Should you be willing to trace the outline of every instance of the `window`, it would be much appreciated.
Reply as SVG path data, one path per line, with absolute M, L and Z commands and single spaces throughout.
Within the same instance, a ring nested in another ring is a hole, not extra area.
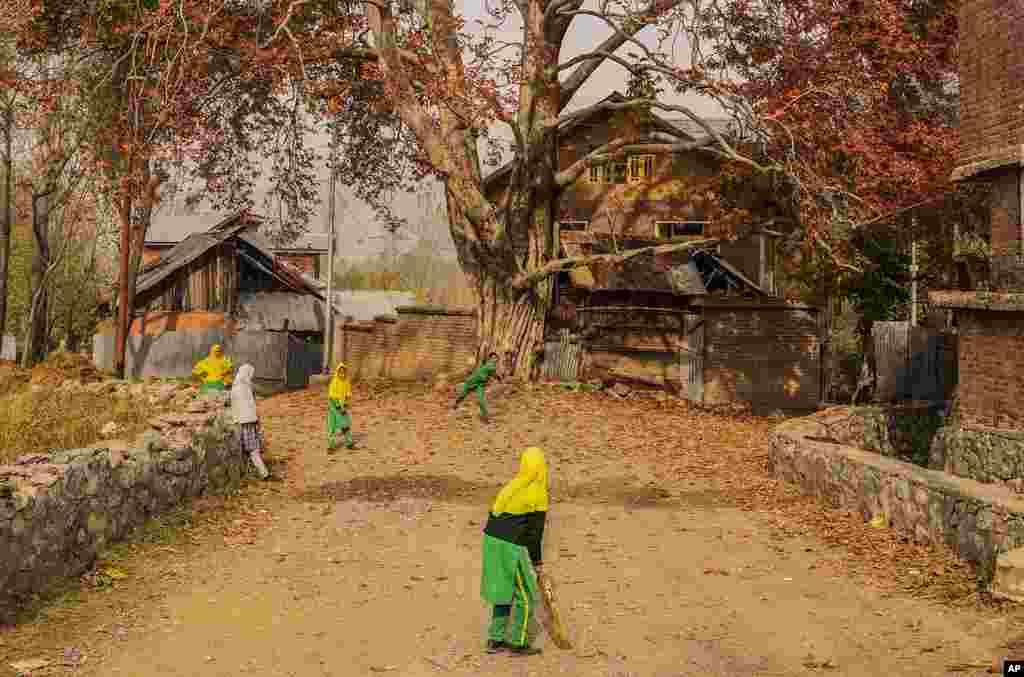
M 558 228 L 562 231 L 586 231 L 590 222 L 586 221 L 561 221 Z
M 611 183 L 620 184 L 626 183 L 627 175 L 627 162 L 624 160 L 615 160 L 610 165 L 610 176 L 607 180 Z
M 605 183 L 605 166 L 600 164 L 598 165 L 594 165 L 589 168 L 589 175 L 588 179 L 590 183 Z
M 658 239 L 671 239 L 686 236 L 698 236 L 704 234 L 704 229 L 708 222 L 704 221 L 659 221 L 655 223 L 655 234 Z
M 628 161 L 629 182 L 640 182 L 653 176 L 654 155 L 641 155 L 639 156 L 630 156 Z

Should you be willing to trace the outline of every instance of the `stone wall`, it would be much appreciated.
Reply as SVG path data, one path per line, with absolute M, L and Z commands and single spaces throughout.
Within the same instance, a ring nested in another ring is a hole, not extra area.
M 818 413 L 814 420 L 827 431 L 826 437 L 838 443 L 870 451 L 925 467 L 942 470 L 941 465 L 933 465 L 932 454 L 935 437 L 942 424 L 945 404 L 936 405 L 924 404 L 918 405 L 914 404 L 883 406 L 834 407 Z
M 812 417 L 789 420 L 774 429 L 769 439 L 769 467 L 774 476 L 799 486 L 806 492 L 822 499 L 836 507 L 857 512 L 866 520 L 885 514 L 893 527 L 906 533 L 917 542 L 948 545 L 964 559 L 978 563 L 982 580 L 991 579 L 996 555 L 1024 545 L 1024 500 L 1007 487 L 985 484 L 920 467 L 858 448 L 810 439 L 828 437 L 828 428 Z
M 941 444 L 935 445 L 934 467 L 957 476 L 972 479 L 985 483 L 1003 484 L 1017 491 L 1024 490 L 1024 434 L 1009 432 L 989 432 L 966 429 L 954 423 L 941 431 Z
M 341 361 L 347 363 L 352 378 L 392 378 L 402 380 L 429 378 L 442 373 L 459 373 L 471 369 L 475 362 L 477 345 L 475 312 L 471 311 L 420 306 L 398 308 L 396 316 L 381 316 L 371 322 L 342 322 L 338 324 L 334 352 L 335 363 Z
M 145 521 L 189 497 L 238 485 L 245 468 L 245 459 L 227 420 L 224 398 L 202 398 L 188 404 L 185 412 L 160 415 L 151 421 L 152 429 L 134 442 L 108 442 L 83 449 L 22 456 L 11 465 L 0 465 L 0 619 L 12 615 L 25 597 L 39 591 L 57 578 L 81 574 L 91 566 L 108 543 L 124 538 Z M 122 385 L 124 389 L 134 388 L 134 395 L 155 401 L 182 400 L 176 385 L 155 388 Z
M 744 303 L 709 302 L 704 304 L 705 329 L 704 388 L 703 402 L 710 404 L 721 404 L 738 401 L 750 402 L 756 408 L 781 409 L 815 409 L 821 399 L 820 334 L 817 309 L 809 306 L 776 303 L 752 304 L 748 301 Z

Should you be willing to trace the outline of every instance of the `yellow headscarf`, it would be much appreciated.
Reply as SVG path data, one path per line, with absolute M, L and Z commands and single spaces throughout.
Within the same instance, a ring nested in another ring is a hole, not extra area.
M 205 358 L 196 364 L 193 370 L 193 374 L 202 378 L 205 383 L 218 382 L 230 383 L 231 379 L 231 375 L 233 367 L 230 359 L 223 357 L 221 346 L 216 344 L 211 347 L 209 355 Z
M 521 455 L 519 473 L 499 493 L 492 507 L 492 514 L 523 514 L 531 512 L 548 510 L 548 474 L 543 449 L 536 447 L 529 447 Z
M 342 405 L 346 404 L 351 395 L 352 389 L 351 381 L 348 379 L 346 365 L 340 362 L 336 367 L 329 385 L 328 398 L 334 400 L 338 400 Z

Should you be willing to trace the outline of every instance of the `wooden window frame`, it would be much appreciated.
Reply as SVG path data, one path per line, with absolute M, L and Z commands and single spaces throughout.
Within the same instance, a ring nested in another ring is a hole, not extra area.
M 629 179 L 629 165 L 626 159 L 612 161 L 608 165 L 610 171 L 606 173 L 606 183 L 621 184 L 627 183 Z M 618 179 L 618 173 L 621 168 L 621 180 Z
M 660 220 L 655 222 L 655 235 L 656 239 L 670 240 L 680 237 L 704 236 L 710 221 L 682 220 Z M 677 232 L 677 225 L 700 224 L 701 227 L 699 232 Z M 669 226 L 669 231 L 668 235 L 663 234 L 662 229 L 665 225 Z
M 651 154 L 637 155 L 629 156 L 627 170 L 627 181 L 631 183 L 640 182 L 652 178 L 654 173 L 655 161 L 655 155 Z M 636 171 L 636 167 L 643 167 L 643 175 L 637 175 Z

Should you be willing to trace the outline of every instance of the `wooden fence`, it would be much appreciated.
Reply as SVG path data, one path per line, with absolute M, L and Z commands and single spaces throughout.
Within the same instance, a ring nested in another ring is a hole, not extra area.
M 552 380 L 570 382 L 577 381 L 579 376 L 580 361 L 582 354 L 581 344 L 571 336 L 568 329 L 562 329 L 558 341 L 549 341 L 545 343 L 544 359 L 542 365 L 542 379 L 547 380 Z
M 912 327 L 907 321 L 875 322 L 872 330 L 877 372 L 875 395 L 877 400 L 890 401 L 909 399 L 935 401 L 949 399 L 957 381 L 957 338 L 955 334 L 917 326 Z

